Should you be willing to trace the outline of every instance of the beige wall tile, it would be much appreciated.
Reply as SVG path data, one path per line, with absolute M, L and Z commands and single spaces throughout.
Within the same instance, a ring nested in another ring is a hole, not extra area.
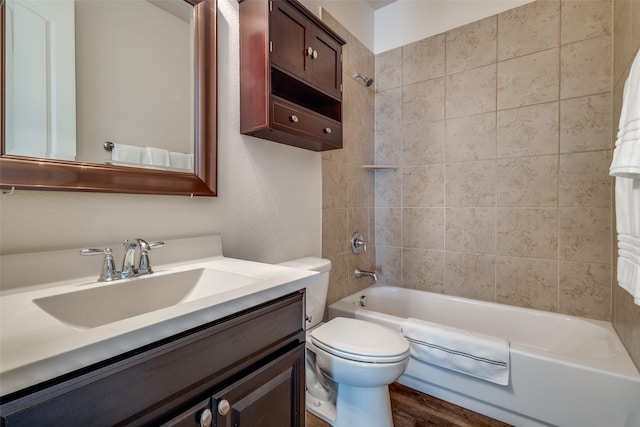
M 348 222 L 346 209 L 323 209 L 322 214 L 322 241 L 323 255 L 326 256 L 337 254 L 348 251 L 348 235 L 347 226 Z
M 570 99 L 560 101 L 560 151 L 564 153 L 608 149 L 611 145 L 612 122 L 611 117 L 611 92 Z
M 611 264 L 611 241 L 609 237 L 611 232 L 611 208 L 590 208 L 568 207 L 559 209 L 559 259 L 562 260 L 594 263 Z
M 599 0 L 595 1 L 591 0 L 564 0 L 561 4 L 561 18 L 562 22 L 561 33 L 561 43 L 564 44 L 609 34 L 611 33 L 612 21 L 612 2 L 609 0 Z
M 375 172 L 375 207 L 402 207 L 402 173 L 400 169 L 394 169 Z
M 504 257 L 498 256 L 496 260 L 496 302 L 554 312 L 557 311 L 558 301 L 558 261 L 523 258 Z
M 375 131 L 375 164 L 388 165 L 400 165 L 402 156 L 402 129 L 398 127 L 399 128 L 394 128 L 379 130 Z
M 373 180 L 373 176 L 366 170 L 359 166 L 355 166 L 347 165 L 347 207 L 370 207 L 370 194 L 371 185 L 370 180 Z
M 488 112 L 496 110 L 496 66 L 493 64 L 446 76 L 446 117 L 449 118 L 459 117 Z
M 332 266 L 329 279 L 330 283 L 327 298 L 327 306 L 348 295 L 347 283 L 348 253 L 342 253 L 331 256 L 323 255 L 323 256 L 331 261 Z
M 444 208 L 402 208 L 402 247 L 422 249 L 436 249 L 440 250 L 444 249 Z
M 495 280 L 495 256 L 491 255 L 483 255 L 455 252 L 445 252 L 445 293 L 449 295 L 455 295 L 470 298 L 488 301 L 495 301 L 495 293 L 496 289 Z
M 626 348 L 637 366 L 640 366 L 640 310 L 636 304 L 634 304 L 633 297 L 627 292 L 618 286 L 614 286 L 614 292 L 615 296 L 614 300 L 615 304 L 614 324 L 616 330 L 623 341 Z
M 439 121 L 433 122 L 425 121 L 404 125 L 402 132 L 402 162 L 403 166 L 413 166 L 430 164 L 443 163 L 445 156 L 445 121 Z
M 496 112 L 491 112 L 476 115 L 446 120 L 445 140 L 446 142 L 446 162 L 459 162 L 490 159 L 496 159 Z
M 412 249 L 403 249 L 402 256 L 403 267 L 402 268 L 402 282 L 404 287 L 442 293 L 444 288 L 444 252 L 439 251 Z
M 599 93 L 611 90 L 611 36 L 608 35 L 561 46 L 561 56 L 560 97 L 564 99 Z
M 327 159 L 322 159 L 323 203 L 323 208 L 346 208 L 347 204 L 347 175 L 345 166 L 343 163 Z
M 390 246 L 402 246 L 402 212 L 401 208 L 375 208 L 375 219 L 376 241 L 377 245 Z
M 503 60 L 559 46 L 560 12 L 560 3 L 556 1 L 539 0 L 520 7 L 506 11 L 498 15 L 498 59 Z
M 567 262 L 559 262 L 559 309 L 561 313 L 607 321 L 611 320 L 611 265 L 603 264 L 594 264 Z
M 425 121 L 438 121 L 444 119 L 444 78 L 438 78 L 408 85 L 403 86 L 402 111 L 402 124 L 405 126 L 414 124 Z
M 376 55 L 375 61 L 375 83 L 376 91 L 381 92 L 390 89 L 400 87 L 402 86 L 402 65 L 403 61 L 402 56 L 402 49 L 401 47 Z
M 470 252 L 488 254 L 495 254 L 495 235 L 496 212 L 495 208 L 446 208 L 445 213 L 445 248 L 447 251 Z
M 497 106 L 499 110 L 552 101 L 558 99 L 559 78 L 558 74 L 559 60 L 558 49 L 554 48 L 540 52 L 500 62 L 497 65 Z
M 634 9 L 640 9 L 637 5 L 635 1 L 615 0 L 613 4 L 614 11 L 613 15 L 614 26 L 613 37 L 615 41 L 614 43 L 613 76 L 614 85 L 618 83 L 620 79 L 627 69 L 633 57 L 637 51 L 638 38 L 634 37 L 636 32 L 635 29 L 638 25 L 634 23 Z
M 554 208 L 497 208 L 497 226 L 496 253 L 500 255 L 552 259 L 557 259 L 558 253 L 558 210 Z
M 497 164 L 497 205 L 501 207 L 536 207 L 557 206 L 558 200 L 558 155 L 545 156 L 525 157 L 507 159 L 498 159 Z
M 496 160 L 484 160 L 466 163 L 454 163 L 446 165 L 446 205 L 449 207 L 491 207 L 495 206 L 496 200 Z
M 376 248 L 376 257 L 377 255 L 376 269 L 379 278 L 378 283 L 394 286 L 402 286 L 402 248 L 398 247 L 382 246 L 378 245 Z
M 497 62 L 497 16 L 493 16 L 488 18 L 457 28 L 446 33 L 446 73 L 450 74 L 474 68 Z
M 427 165 L 429 166 L 411 167 L 406 167 L 402 169 L 402 207 L 444 207 L 444 165 Z
M 375 100 L 375 130 L 392 129 L 398 129 L 402 127 L 402 88 L 397 88 L 386 91 L 377 93 Z M 352 108 L 357 109 L 358 105 Z
M 403 62 L 402 67 L 403 84 L 406 85 L 443 76 L 445 69 L 445 37 L 443 33 L 435 36 L 424 39 L 418 41 L 402 47 Z
M 608 174 L 611 161 L 610 149 L 605 151 L 599 151 L 580 153 L 564 154 L 560 155 L 559 190 L 559 206 L 572 206 L 607 207 L 611 206 L 611 179 Z
M 361 125 L 349 123 L 343 126 L 343 151 L 346 156 L 346 162 L 353 165 L 373 164 L 374 156 L 374 144 L 371 143 L 374 137 L 374 132 L 372 127 L 367 128 Z
M 497 157 L 513 157 L 537 155 L 554 154 L 558 152 L 558 131 L 559 127 L 558 116 L 558 101 L 501 111 L 497 113 Z

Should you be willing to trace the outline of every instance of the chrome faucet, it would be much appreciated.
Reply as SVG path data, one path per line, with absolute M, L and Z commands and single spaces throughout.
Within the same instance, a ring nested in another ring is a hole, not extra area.
M 372 272 L 370 271 L 361 270 L 360 268 L 356 268 L 354 272 L 354 275 L 356 279 L 361 277 L 364 276 L 369 276 L 373 278 L 375 282 L 376 281 L 378 280 L 377 272 L 375 271 Z
M 132 241 L 126 240 L 123 242 L 125 250 L 122 267 L 121 278 L 133 277 L 153 273 L 150 264 L 148 253 L 152 248 L 161 247 L 166 244 L 163 242 L 158 242 L 148 243 L 144 240 L 140 238 L 137 238 Z M 138 246 L 140 249 L 140 255 L 138 265 L 138 267 L 135 266 L 135 253 Z
M 144 239 L 137 238 L 132 241 L 125 240 L 123 243 L 125 249 L 121 271 L 116 270 L 111 248 L 101 249 L 81 249 L 80 255 L 95 255 L 104 254 L 104 259 L 101 273 L 98 279 L 99 282 L 106 281 L 112 281 L 124 278 L 128 278 L 153 273 L 149 260 L 148 251 L 154 248 L 165 246 L 165 242 L 159 242 L 147 243 Z M 140 255 L 137 268 L 135 265 L 135 251 L 140 246 Z

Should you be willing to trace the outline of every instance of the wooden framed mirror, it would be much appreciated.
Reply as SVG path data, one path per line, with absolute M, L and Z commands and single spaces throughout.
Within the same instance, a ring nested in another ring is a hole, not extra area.
M 217 11 L 216 0 L 184 0 L 194 7 L 194 98 L 194 136 L 193 173 L 189 173 L 96 163 L 62 160 L 7 154 L 5 142 L 6 122 L 6 61 L 5 33 L 6 29 L 6 0 L 0 0 L 0 40 L 1 60 L 0 75 L 2 83 L 0 91 L 1 98 L 0 111 L 0 188 L 13 189 L 107 192 L 114 193 L 217 196 L 217 46 L 216 39 Z

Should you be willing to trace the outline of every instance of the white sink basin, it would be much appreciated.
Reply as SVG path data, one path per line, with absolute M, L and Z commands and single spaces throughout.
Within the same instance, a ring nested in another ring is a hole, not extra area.
M 263 280 L 257 277 L 208 268 L 198 268 L 196 269 L 165 274 L 159 273 L 147 276 L 101 284 L 95 287 L 39 298 L 33 300 L 40 308 L 61 322 L 82 328 L 93 328 L 143 314 L 247 286 Z

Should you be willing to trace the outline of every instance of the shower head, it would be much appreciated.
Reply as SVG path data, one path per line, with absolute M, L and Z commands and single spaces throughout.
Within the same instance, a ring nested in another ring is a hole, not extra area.
M 355 73 L 352 77 L 356 80 L 361 80 L 363 85 L 368 88 L 369 87 L 374 83 L 374 79 L 370 78 L 358 73 Z

